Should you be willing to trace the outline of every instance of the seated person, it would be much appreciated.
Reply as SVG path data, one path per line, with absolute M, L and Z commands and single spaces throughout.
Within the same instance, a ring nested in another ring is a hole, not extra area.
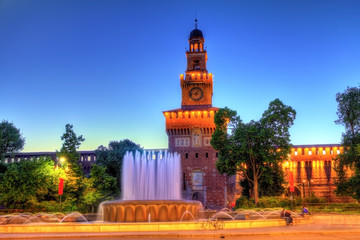
M 290 225 L 288 224 L 293 224 L 293 220 L 291 216 L 291 212 L 288 210 L 286 210 L 284 214 L 287 219 L 287 224 Z
M 284 209 L 280 212 L 280 216 L 281 218 L 286 220 L 286 224 L 289 225 L 293 223 L 293 219 L 292 219 L 290 211 Z
M 303 206 L 302 210 L 302 214 L 305 215 L 311 215 L 311 214 L 306 206 Z

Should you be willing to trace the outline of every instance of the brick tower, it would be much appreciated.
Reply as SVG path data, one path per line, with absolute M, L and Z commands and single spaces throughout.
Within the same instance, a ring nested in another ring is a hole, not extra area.
M 228 194 L 227 182 L 227 178 L 219 174 L 215 167 L 215 163 L 217 159 L 217 153 L 210 144 L 211 137 L 215 130 L 214 115 L 218 109 L 212 106 L 213 84 L 212 74 L 208 72 L 206 67 L 207 53 L 204 48 L 204 44 L 205 40 L 201 31 L 197 27 L 197 19 L 195 19 L 195 29 L 191 31 L 189 41 L 189 49 L 186 53 L 187 61 L 187 68 L 185 74 L 180 74 L 180 83 L 182 94 L 181 108 L 165 111 L 163 113 L 166 119 L 166 131 L 168 138 L 169 151 L 180 153 L 183 173 L 183 197 L 187 199 L 200 200 L 206 208 L 221 208 L 227 205 L 230 198 Z

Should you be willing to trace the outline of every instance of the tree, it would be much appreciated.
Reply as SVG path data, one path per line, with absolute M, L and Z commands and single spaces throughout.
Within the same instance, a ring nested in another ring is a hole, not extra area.
M 341 196 L 350 196 L 359 201 L 360 199 L 360 88 L 356 87 L 348 87 L 344 93 L 336 93 L 336 100 L 338 103 L 337 114 L 338 118 L 334 123 L 343 125 L 345 128 L 345 133 L 342 134 L 342 145 L 345 151 L 337 156 L 335 170 L 337 173 L 337 178 L 335 182 L 336 186 L 337 186 L 336 193 Z M 355 172 L 349 177 L 345 170 L 347 166 Z
M 25 140 L 22 136 L 20 132 L 20 129 L 17 129 L 13 123 L 9 123 L 8 121 L 4 120 L 0 123 L 0 160 L 2 160 L 3 159 L 5 154 L 15 152 L 23 149 L 24 143 L 25 145 Z
M 78 163 L 80 155 L 77 153 L 77 149 L 80 147 L 81 143 L 85 140 L 82 135 L 78 136 L 75 133 L 73 129 L 73 125 L 69 124 L 66 124 L 65 129 L 66 127 L 66 130 L 60 139 L 64 141 L 62 147 L 58 153 L 57 154 L 59 158 L 64 157 L 66 160 L 66 164 L 70 166 L 70 171 L 74 172 L 77 177 L 79 177 L 83 176 L 83 172 L 79 163 Z
M 61 170 L 57 171 L 54 170 L 54 163 L 50 157 L 40 157 L 39 159 L 35 159 L 32 161 L 22 161 L 8 164 L 8 167 L 5 173 L 0 174 L 0 203 L 8 208 L 25 209 L 42 209 L 42 202 L 56 202 L 57 198 L 57 193 L 58 175 L 65 175 Z
M 103 146 L 99 146 L 97 150 L 95 150 L 96 158 L 96 164 L 101 166 L 106 167 L 106 172 L 111 176 L 116 177 L 119 188 L 121 188 L 121 174 L 122 164 L 123 158 L 126 152 L 129 151 L 133 152 L 138 151 L 142 152 L 143 150 L 140 145 L 135 143 L 128 139 L 126 139 L 119 141 L 110 141 L 108 148 Z
M 119 191 L 116 177 L 113 177 L 106 173 L 106 167 L 99 166 L 95 164 L 93 164 L 91 169 L 90 178 L 84 178 L 86 188 L 85 189 L 83 197 L 83 201 L 86 206 L 90 207 L 92 213 L 96 208 L 102 201 L 111 200 L 118 195 Z
M 61 136 L 61 140 L 63 140 L 63 144 L 60 150 L 57 154 L 58 159 L 64 158 L 66 160 L 62 163 L 60 163 L 61 167 L 66 170 L 66 175 L 64 181 L 64 191 L 62 207 L 65 210 L 70 211 L 81 210 L 81 206 L 82 204 L 81 200 L 86 186 L 85 185 L 84 176 L 81 165 L 78 163 L 80 155 L 77 151 L 83 141 L 85 140 L 82 135 L 77 136 L 73 129 L 73 125 L 69 124 L 66 124 L 65 129 L 65 133 Z
M 229 175 L 234 175 L 238 170 L 248 180 L 251 186 L 255 204 L 258 204 L 259 192 L 259 180 L 268 169 L 273 167 L 287 158 L 291 148 L 289 130 L 296 116 L 296 111 L 289 106 L 284 105 L 279 99 L 276 99 L 269 104 L 268 109 L 263 113 L 262 118 L 258 121 L 253 120 L 248 123 L 243 123 L 235 111 L 226 108 L 220 109 L 215 115 L 214 121 L 216 126 L 216 129 L 212 137 L 211 144 L 219 153 L 218 161 L 216 163 L 216 167 L 221 174 L 225 173 Z
M 284 178 L 284 174 L 282 170 L 280 165 L 275 164 L 270 167 L 264 168 L 264 172 L 259 180 L 259 197 L 266 196 L 278 196 L 282 194 L 283 194 L 285 189 L 283 185 L 285 181 Z M 251 183 L 245 178 L 240 181 L 240 184 L 242 188 L 242 196 L 247 196 L 249 199 L 252 195 L 253 197 L 252 190 L 253 188 Z M 247 174 L 251 177 L 252 172 L 248 171 Z

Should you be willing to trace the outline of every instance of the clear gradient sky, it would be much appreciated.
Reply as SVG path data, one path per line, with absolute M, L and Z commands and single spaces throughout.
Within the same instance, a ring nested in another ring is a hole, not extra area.
M 167 148 L 167 136 L 165 132 L 165 121 L 162 111 L 181 107 L 181 92 L 178 76 L 186 70 L 185 50 L 188 46 L 189 33 L 194 27 L 195 12 L 198 19 L 198 28 L 203 31 L 208 54 L 208 71 L 214 74 L 214 88 L 213 105 L 217 107 L 228 107 L 235 110 L 245 122 L 259 119 L 271 100 L 278 98 L 297 111 L 297 118 L 291 130 L 292 144 L 317 144 L 340 143 L 343 126 L 335 125 L 337 105 L 335 98 L 336 92 L 343 92 L 347 86 L 358 86 L 360 79 L 360 0 L 290 0 L 180 1 L 70 0 L 0 0 L 0 121 L 7 120 L 14 123 L 21 131 L 26 140 L 24 151 L 53 151 L 61 148 L 60 136 L 64 133 L 66 123 L 73 124 L 75 132 L 86 139 L 81 146 L 80 150 L 94 150 L 100 145 L 107 145 L 112 140 L 130 139 L 146 148 Z

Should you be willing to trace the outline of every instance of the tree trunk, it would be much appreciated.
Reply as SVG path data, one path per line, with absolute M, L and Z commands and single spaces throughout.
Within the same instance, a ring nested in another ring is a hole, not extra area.
M 254 176 L 254 190 L 253 188 L 254 200 L 256 207 L 258 204 L 259 199 L 257 198 L 259 198 L 258 193 L 258 178 Z

